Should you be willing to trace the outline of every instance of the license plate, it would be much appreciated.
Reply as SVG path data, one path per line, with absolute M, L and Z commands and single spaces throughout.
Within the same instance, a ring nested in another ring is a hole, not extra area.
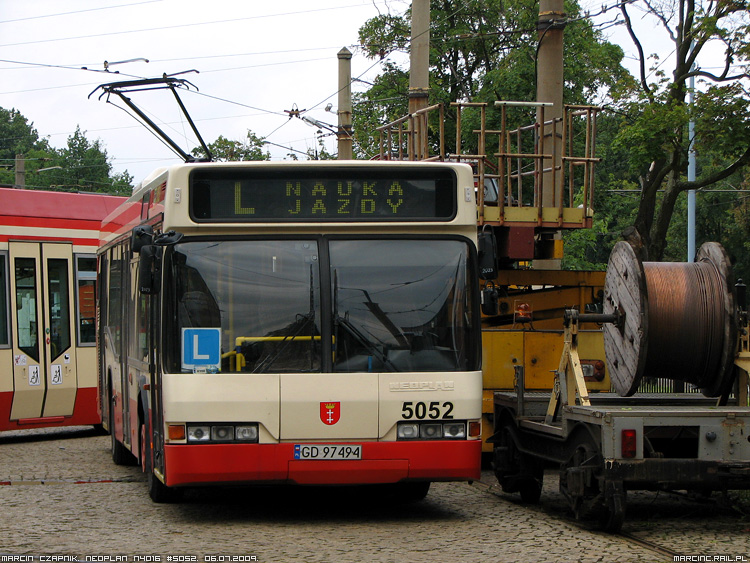
M 341 445 L 319 444 L 302 444 L 294 446 L 294 459 L 311 460 L 357 460 L 361 459 L 362 445 Z

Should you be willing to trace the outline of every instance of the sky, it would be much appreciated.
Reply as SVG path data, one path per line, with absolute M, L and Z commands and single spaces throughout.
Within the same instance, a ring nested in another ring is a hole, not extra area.
M 181 159 L 122 109 L 124 104 L 116 97 L 101 97 L 98 85 L 125 80 L 175 75 L 192 83 L 189 91 L 180 91 L 181 97 L 207 144 L 221 135 L 231 140 L 245 140 L 248 130 L 270 142 L 266 147 L 276 161 L 292 152 L 305 159 L 304 153 L 318 147 L 318 129 L 285 112 L 294 109 L 307 110 L 304 115 L 333 126 L 337 125 L 338 53 L 345 46 L 353 53 L 352 72 L 354 92 L 365 90 L 380 70 L 379 61 L 367 60 L 357 48 L 359 26 L 381 13 L 404 14 L 411 0 L 288 0 L 273 3 L 245 0 L 0 0 L 0 108 L 19 110 L 54 147 L 63 148 L 78 125 L 90 141 L 99 140 L 109 156 L 115 173 L 127 170 L 137 183 L 158 167 L 179 163 Z M 170 91 L 133 92 L 131 99 L 187 152 L 198 144 Z M 618 11 L 614 9 L 595 17 L 608 40 L 622 45 L 628 55 L 625 65 L 636 73 L 633 47 L 622 25 L 609 25 Z M 666 62 L 673 47 L 670 43 L 657 42 L 657 23 L 645 20 L 634 6 L 630 13 L 640 30 L 646 53 L 658 52 Z M 579 4 L 593 15 L 601 12 L 602 0 L 581 0 Z M 335 135 L 322 137 L 329 152 L 335 152 Z M 399 63 L 408 65 L 407 55 L 394 55 Z
M 99 139 L 111 160 L 115 172 L 128 171 L 137 183 L 157 167 L 178 163 L 182 160 L 121 108 L 125 106 L 116 96 L 100 98 L 99 84 L 196 71 L 177 75 L 195 86 L 179 94 L 207 144 L 221 135 L 232 140 L 244 140 L 248 130 L 274 144 L 265 146 L 274 159 L 282 159 L 293 150 L 304 153 L 318 146 L 318 129 L 296 118 L 290 119 L 285 110 L 308 110 L 303 114 L 333 126 L 337 125 L 338 53 L 345 46 L 352 52 L 352 77 L 371 81 L 379 70 L 379 64 L 364 57 L 357 49 L 359 26 L 380 13 L 403 14 L 410 4 L 404 0 L 287 0 L 280 2 L 245 0 L 0 0 L 0 108 L 19 110 L 54 147 L 63 148 L 78 125 L 90 141 Z M 198 144 L 170 91 L 134 92 L 130 98 L 186 151 Z M 335 136 L 324 137 L 328 151 L 335 151 Z M 104 73 L 104 60 L 113 63 L 135 59 L 149 59 L 109 65 Z M 354 82 L 353 91 L 364 90 L 367 84 Z

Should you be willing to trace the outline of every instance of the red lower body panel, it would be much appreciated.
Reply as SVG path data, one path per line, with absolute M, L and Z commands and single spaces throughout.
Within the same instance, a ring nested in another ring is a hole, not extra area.
M 481 440 L 465 441 L 403 442 L 362 442 L 362 460 L 294 460 L 294 444 L 234 444 L 166 445 L 165 450 L 166 482 L 167 486 L 194 485 L 214 483 L 242 483 L 287 482 L 313 485 L 394 483 L 407 480 L 444 481 L 478 480 L 480 476 Z
M 15 420 L 10 420 L 13 398 L 13 392 L 6 392 L 0 393 L 0 431 L 52 427 L 87 425 L 101 424 L 101 417 L 98 411 L 98 388 L 92 388 L 81 388 L 77 389 L 73 414 L 69 416 L 59 416 L 30 418 Z

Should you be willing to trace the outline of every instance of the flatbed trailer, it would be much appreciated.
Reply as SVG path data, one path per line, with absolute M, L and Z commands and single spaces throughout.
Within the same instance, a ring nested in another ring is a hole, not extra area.
M 506 392 L 496 392 L 494 396 L 495 416 L 495 472 L 505 492 L 519 492 L 526 502 L 536 502 L 540 499 L 544 467 L 552 465 L 560 468 L 560 487 L 577 519 L 596 518 L 604 529 L 618 532 L 625 518 L 626 494 L 627 490 L 687 490 L 707 494 L 711 492 L 750 488 L 750 407 L 728 406 L 716 407 L 716 401 L 693 393 L 667 394 L 640 394 L 629 397 L 621 397 L 613 393 L 590 394 L 590 405 L 564 405 L 554 421 L 545 421 L 551 394 Z

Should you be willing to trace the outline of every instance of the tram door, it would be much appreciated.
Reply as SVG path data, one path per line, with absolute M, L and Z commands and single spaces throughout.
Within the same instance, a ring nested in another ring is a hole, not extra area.
M 76 363 L 74 338 L 73 259 L 71 244 L 58 243 L 9 242 L 9 278 L 11 282 L 11 321 L 13 347 L 14 393 L 10 420 L 73 415 L 77 386 Z

